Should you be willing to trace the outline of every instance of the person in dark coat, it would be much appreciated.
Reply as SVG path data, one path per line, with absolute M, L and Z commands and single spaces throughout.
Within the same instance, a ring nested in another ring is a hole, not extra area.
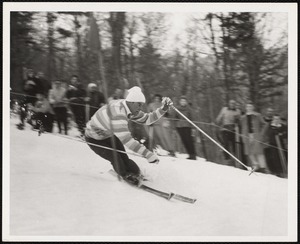
M 37 99 L 36 97 L 37 91 L 38 90 L 37 87 L 36 81 L 34 75 L 34 73 L 32 69 L 28 69 L 26 77 L 23 84 L 24 96 L 21 100 L 20 103 L 20 120 L 21 122 L 17 125 L 18 129 L 19 129 L 23 130 L 25 126 L 25 119 L 30 111 L 31 110 L 27 108 L 30 107 L 27 105 L 34 105 Z
M 192 129 L 190 123 L 187 121 L 182 119 L 181 115 L 176 114 L 175 117 L 179 121 L 176 121 L 176 128 L 185 148 L 189 155 L 190 156 L 186 159 L 196 160 L 196 155 L 194 143 L 192 135 Z M 179 101 L 179 105 L 177 109 L 188 118 L 192 121 L 193 115 L 192 117 L 193 112 L 191 107 L 189 105 L 186 97 L 185 96 L 181 96 Z
M 41 92 L 45 94 L 45 96 L 48 96 L 49 91 L 52 87 L 51 88 L 51 83 L 44 77 L 44 73 L 42 72 L 38 72 L 35 77 L 37 83 L 39 87 L 38 92 Z
M 94 83 L 90 83 L 89 85 L 88 83 L 87 96 L 87 101 L 89 105 L 89 120 L 95 113 L 95 112 L 105 104 L 105 98 L 103 93 L 99 91 L 97 85 Z
M 71 83 L 67 91 L 66 96 L 68 98 L 70 107 L 72 112 L 74 116 L 75 121 L 77 125 L 78 129 L 82 136 L 84 135 L 85 125 L 85 104 L 86 92 L 78 78 L 78 76 L 74 75 L 73 75 L 71 79 Z
M 53 126 L 54 116 L 54 112 L 48 100 L 43 93 L 37 93 L 37 101 L 36 101 L 34 106 L 30 105 L 29 106 L 32 111 L 34 111 L 34 116 L 37 122 L 34 128 L 37 129 L 39 129 L 41 125 L 44 131 L 45 130 L 47 132 L 52 132 Z
M 265 116 L 263 118 L 266 123 L 271 123 L 273 119 L 274 110 L 271 108 L 267 108 Z
M 268 165 L 272 174 L 274 174 L 280 177 L 287 177 L 287 148 L 286 144 L 287 136 L 287 125 L 283 124 L 279 115 L 275 114 L 271 123 L 267 124 L 264 130 L 263 135 L 264 141 L 269 145 L 264 149 L 267 160 Z

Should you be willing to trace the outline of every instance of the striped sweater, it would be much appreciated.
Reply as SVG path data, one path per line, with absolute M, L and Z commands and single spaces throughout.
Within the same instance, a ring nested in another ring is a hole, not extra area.
M 135 152 L 140 154 L 148 159 L 153 156 L 153 153 L 147 149 L 144 145 L 133 139 L 130 132 L 128 128 L 128 120 L 141 124 L 149 125 L 155 122 L 164 115 L 165 112 L 160 108 L 150 113 L 145 113 L 141 111 L 133 117 L 124 99 L 119 100 L 112 100 L 109 104 L 102 107 L 93 115 L 91 119 L 87 124 L 85 132 L 86 136 L 97 140 L 102 140 L 110 137 L 116 135 L 125 146 L 129 149 Z M 111 119 L 112 129 L 110 126 L 110 117 Z

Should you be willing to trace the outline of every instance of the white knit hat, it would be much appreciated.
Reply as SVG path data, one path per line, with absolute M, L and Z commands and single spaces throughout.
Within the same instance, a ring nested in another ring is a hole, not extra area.
M 142 92 L 140 87 L 136 86 L 132 87 L 132 88 L 128 90 L 128 94 L 125 100 L 129 102 L 140 102 L 145 103 L 146 101 L 144 94 Z

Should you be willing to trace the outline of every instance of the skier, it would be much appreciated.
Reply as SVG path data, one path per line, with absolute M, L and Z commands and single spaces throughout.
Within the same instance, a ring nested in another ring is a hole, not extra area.
M 128 122 L 130 121 L 142 124 L 150 125 L 164 115 L 172 104 L 172 100 L 169 98 L 163 98 L 162 107 L 151 113 L 145 113 L 141 111 L 141 107 L 146 101 L 145 97 L 140 88 L 136 86 L 129 90 L 126 99 L 113 100 L 99 109 L 87 124 L 85 135 L 86 140 L 90 148 L 101 157 L 111 162 L 114 169 L 124 180 L 132 184 L 137 185 L 139 184 L 141 177 L 140 169 L 136 163 L 128 157 L 125 151 L 124 145 L 135 152 L 140 154 L 146 158 L 149 163 L 158 163 L 159 161 L 157 155 L 147 149 L 144 145 L 133 139 L 128 128 Z M 115 142 L 115 149 L 125 153 L 115 152 L 101 146 L 113 148 L 113 139 Z M 114 153 L 116 153 L 117 159 L 115 162 L 114 158 Z

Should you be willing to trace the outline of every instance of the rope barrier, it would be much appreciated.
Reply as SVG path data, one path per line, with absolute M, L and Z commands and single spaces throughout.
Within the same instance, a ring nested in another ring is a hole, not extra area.
M 225 128 L 224 128 L 213 123 L 205 122 L 201 121 L 197 121 L 191 120 L 193 123 L 197 124 L 201 124 L 210 126 L 226 131 L 230 132 L 238 136 L 249 139 L 251 138 L 247 136 Z M 252 140 L 257 142 L 268 147 L 287 152 L 287 150 L 282 148 L 277 147 L 273 145 L 261 141 L 253 138 Z M 69 104 L 70 105 L 85 106 L 87 104 L 76 103 L 67 101 L 63 102 L 67 105 Z M 11 91 L 10 93 L 17 95 L 25 96 L 30 97 L 34 97 L 35 99 L 35 96 L 27 95 L 23 93 L 13 92 Z M 186 120 L 174 118 L 168 118 L 168 120 L 177 121 L 184 121 Z M 100 107 L 92 106 L 90 105 L 91 108 L 98 108 Z
M 85 141 L 85 140 L 66 135 L 55 134 L 51 132 L 44 132 L 46 131 L 41 132 L 37 129 L 33 129 L 33 131 L 37 131 L 39 134 L 45 134 L 58 137 L 64 138 L 70 140 L 76 141 L 90 145 L 109 150 L 125 154 L 129 154 L 135 156 L 136 156 L 140 157 L 145 158 L 139 154 L 133 152 L 127 151 L 123 151 L 116 149 L 115 149 L 108 147 L 96 144 Z
M 240 164 L 244 167 L 249 171 L 250 171 L 250 176 L 254 171 L 254 167 L 253 169 L 250 167 L 246 165 L 237 158 L 222 146 L 218 143 L 212 138 L 202 130 L 195 124 L 190 120 L 174 106 L 172 104 L 172 108 L 179 114 L 187 121 L 192 125 L 199 131 L 207 137 L 219 147 L 224 151 L 227 153 L 233 158 Z

